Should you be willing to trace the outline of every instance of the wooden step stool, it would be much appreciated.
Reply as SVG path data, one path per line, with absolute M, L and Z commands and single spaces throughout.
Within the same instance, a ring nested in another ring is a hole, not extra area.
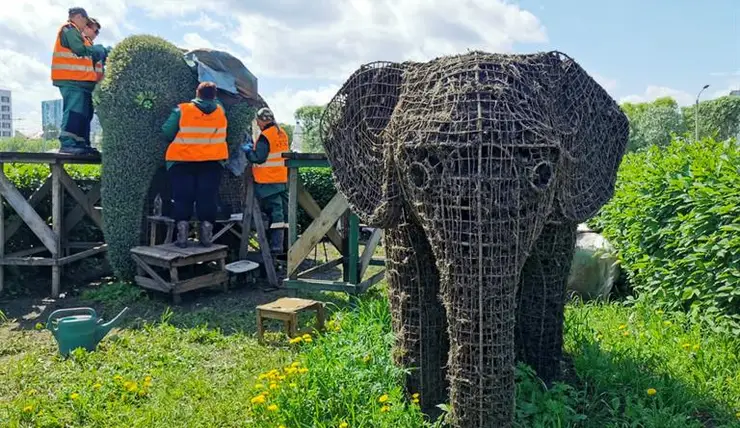
M 131 255 L 137 266 L 136 283 L 142 287 L 172 294 L 174 303 L 180 303 L 180 294 L 192 290 L 209 287 L 222 286 L 225 292 L 228 288 L 228 274 L 224 267 L 228 251 L 228 246 L 214 244 L 207 248 L 190 241 L 187 248 L 180 248 L 173 244 L 167 244 L 155 246 L 141 246 L 131 249 Z M 211 263 L 216 262 L 217 268 L 208 273 L 186 279 L 180 278 L 179 268 Z M 158 273 L 154 268 L 162 269 L 169 273 L 169 280 L 164 279 L 162 274 Z
M 325 317 L 325 310 L 324 303 L 318 301 L 295 298 L 281 298 L 273 302 L 263 305 L 257 306 L 257 316 L 258 338 L 259 342 L 263 343 L 264 327 L 263 323 L 265 319 L 274 319 L 283 321 L 286 334 L 291 338 L 295 337 L 300 333 L 304 333 L 308 331 L 298 331 L 298 314 L 304 311 L 315 310 L 317 318 L 316 325 L 317 330 L 322 331 L 324 327 Z

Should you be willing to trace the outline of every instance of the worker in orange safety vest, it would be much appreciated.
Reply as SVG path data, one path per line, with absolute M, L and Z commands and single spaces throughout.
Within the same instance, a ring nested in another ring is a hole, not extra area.
M 171 217 L 175 220 L 177 231 L 176 245 L 183 248 L 188 246 L 189 222 L 192 218 L 194 205 L 200 225 L 200 241 L 203 246 L 210 246 L 212 242 L 214 224 L 217 216 L 219 187 L 223 171 L 223 163 L 229 159 L 228 147 L 226 141 L 228 124 L 224 108 L 217 98 L 217 86 L 211 82 L 202 82 L 196 90 L 196 98 L 189 102 L 179 104 L 172 112 L 162 128 L 163 133 L 170 143 L 166 151 L 165 158 L 167 168 L 171 181 L 172 198 L 174 203 Z
M 260 203 L 262 211 L 268 214 L 270 218 L 270 248 L 273 253 L 281 255 L 284 251 L 284 232 L 288 225 L 285 221 L 284 208 L 287 204 L 287 168 L 282 154 L 289 151 L 289 139 L 287 134 L 276 122 L 273 112 L 267 106 L 258 110 L 256 117 L 256 124 L 261 131 L 255 146 L 250 135 L 246 137 L 246 141 L 242 148 L 245 152 L 247 159 L 253 164 L 252 168 L 255 185 L 255 193 Z

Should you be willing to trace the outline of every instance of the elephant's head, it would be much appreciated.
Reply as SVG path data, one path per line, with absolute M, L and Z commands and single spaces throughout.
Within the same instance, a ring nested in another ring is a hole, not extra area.
M 321 135 L 339 191 L 347 198 L 353 211 L 368 224 L 392 229 L 402 220 L 414 219 L 423 229 L 436 260 L 448 323 L 450 345 L 449 362 L 450 393 L 456 419 L 462 426 L 508 426 L 513 409 L 513 351 L 516 289 L 523 266 L 547 222 L 580 222 L 595 214 L 613 193 L 616 173 L 628 140 L 628 120 L 608 93 L 568 56 L 555 52 L 526 55 L 501 55 L 473 52 L 452 57 L 442 57 L 426 63 L 373 63 L 361 67 L 349 78 L 328 106 L 321 123 Z M 413 261 L 393 260 L 396 265 Z
M 440 58 L 427 63 L 399 63 L 377 62 L 364 65 L 351 75 L 328 106 L 321 123 L 321 136 L 340 191 L 346 196 L 353 210 L 366 222 L 381 227 L 394 226 L 403 203 L 410 204 L 423 220 L 442 219 L 454 207 L 479 207 L 484 218 L 543 219 L 552 213 L 576 222 L 590 218 L 612 196 L 617 170 L 626 146 L 628 128 L 627 119 L 607 92 L 572 59 L 558 52 L 523 55 L 501 55 L 472 52 L 464 55 Z M 460 216 L 463 221 L 475 220 L 476 212 Z

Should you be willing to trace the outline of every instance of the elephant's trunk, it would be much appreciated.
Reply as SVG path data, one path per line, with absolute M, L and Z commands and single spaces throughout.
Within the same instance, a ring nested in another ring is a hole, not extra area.
M 450 348 L 448 364 L 448 377 L 450 384 L 450 399 L 453 410 L 453 427 L 510 427 L 513 419 L 515 390 L 514 375 L 514 365 L 515 291 L 519 278 L 519 260 L 521 256 L 516 239 L 493 242 L 483 237 L 475 242 L 457 242 L 447 248 L 448 257 L 442 261 L 441 274 L 442 295 L 447 314 Z M 517 227 L 516 222 L 499 225 L 514 233 Z

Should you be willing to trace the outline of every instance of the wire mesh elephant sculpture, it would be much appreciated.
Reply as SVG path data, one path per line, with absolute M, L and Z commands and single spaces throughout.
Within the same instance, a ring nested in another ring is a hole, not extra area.
M 560 52 L 513 55 L 492 54 L 477 51 L 424 62 L 377 62 L 363 65 L 348 79 L 328 105 L 319 129 L 338 189 L 347 199 L 352 210 L 367 224 L 386 229 L 387 271 L 393 326 L 396 337 L 395 362 L 415 369 L 406 381 L 409 392 L 419 392 L 425 412 L 448 399 L 452 405 L 451 421 L 457 427 L 508 427 L 513 423 L 515 386 L 514 369 L 517 358 L 533 367 L 544 380 L 556 379 L 560 374 L 566 282 L 574 249 L 577 224 L 594 215 L 611 197 L 628 138 L 628 120 L 608 93 L 573 60 Z

